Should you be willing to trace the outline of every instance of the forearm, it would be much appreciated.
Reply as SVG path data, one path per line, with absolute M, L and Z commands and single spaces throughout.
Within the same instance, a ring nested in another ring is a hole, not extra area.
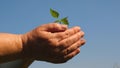
M 22 41 L 20 35 L 13 34 L 1 33 L 0 34 L 0 63 L 6 62 L 14 60 L 19 59 L 22 57 L 22 48 L 23 50 Z

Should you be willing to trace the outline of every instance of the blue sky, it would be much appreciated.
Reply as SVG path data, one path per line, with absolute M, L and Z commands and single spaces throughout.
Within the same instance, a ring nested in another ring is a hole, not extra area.
M 44 62 L 36 61 L 28 68 L 41 68 L 39 67 L 46 68 L 113 68 L 113 65 L 117 63 L 120 67 L 120 29 L 120 0 L 0 0 L 0 32 L 5 32 L 18 34 L 22 34 L 27 32 L 39 25 L 47 23 L 54 21 L 54 19 L 50 16 L 49 11 L 50 7 L 51 8 L 58 10 L 60 13 L 62 18 L 63 17 L 68 16 L 68 18 L 70 22 L 70 27 L 76 26 L 80 26 L 85 33 L 85 37 L 87 41 L 87 43 L 81 49 L 81 53 L 72 59 L 68 62 L 64 64 L 53 64 Z

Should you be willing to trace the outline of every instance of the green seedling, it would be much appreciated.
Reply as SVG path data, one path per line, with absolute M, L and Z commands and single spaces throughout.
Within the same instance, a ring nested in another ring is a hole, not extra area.
M 52 9 L 51 7 L 50 9 L 50 13 L 52 17 L 56 19 L 55 22 L 62 24 L 69 25 L 68 18 L 69 17 L 66 17 L 59 19 L 59 15 L 60 15 L 57 11 Z

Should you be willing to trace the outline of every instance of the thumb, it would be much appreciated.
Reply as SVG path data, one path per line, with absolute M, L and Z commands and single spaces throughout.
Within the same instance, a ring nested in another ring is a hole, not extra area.
M 64 31 L 68 28 L 67 25 L 60 24 L 56 23 L 51 23 L 43 25 L 45 30 L 49 32 L 53 32 L 52 33 L 56 32 L 60 32 Z

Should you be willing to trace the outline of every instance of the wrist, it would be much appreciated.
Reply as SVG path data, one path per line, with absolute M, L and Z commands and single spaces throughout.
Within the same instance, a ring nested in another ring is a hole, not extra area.
M 21 35 L 22 45 L 23 49 L 22 47 L 22 51 L 23 57 L 22 55 L 23 59 L 29 59 L 33 58 L 32 53 L 32 48 L 30 47 L 32 43 L 31 44 L 30 39 L 31 35 L 30 37 L 29 33 L 25 33 L 27 34 L 23 34 Z

